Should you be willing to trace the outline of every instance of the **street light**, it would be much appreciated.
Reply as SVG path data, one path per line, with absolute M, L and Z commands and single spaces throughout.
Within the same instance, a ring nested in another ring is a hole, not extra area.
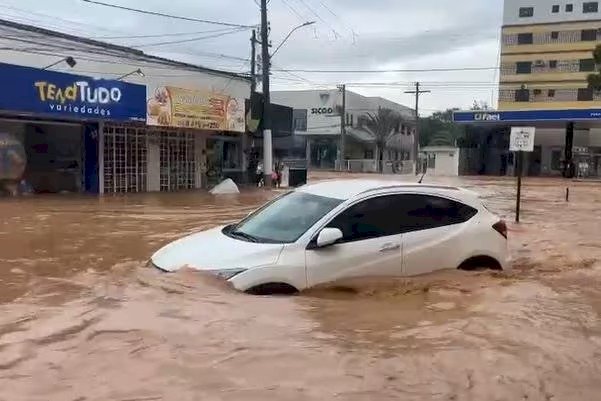
M 46 70 L 50 68 L 63 62 L 63 61 L 67 63 L 71 68 L 75 67 L 75 66 L 77 63 L 73 57 L 69 56 L 64 58 L 63 58 L 43 68 L 42 70 Z
M 130 76 L 135 75 L 137 75 L 141 77 L 145 77 L 145 75 L 142 71 L 142 70 L 138 68 L 138 69 L 129 73 L 123 75 L 115 79 L 118 81 Z
M 312 25 L 316 23 L 315 21 L 310 21 L 302 24 L 292 29 L 279 45 L 277 47 L 273 53 L 271 55 L 272 59 L 295 31 L 304 27 Z

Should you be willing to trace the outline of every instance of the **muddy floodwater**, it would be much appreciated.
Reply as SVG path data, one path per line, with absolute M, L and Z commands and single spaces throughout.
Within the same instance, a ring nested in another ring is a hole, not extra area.
M 63 195 L 0 200 L 0 400 L 80 401 L 219 400 L 494 400 L 593 401 L 601 398 L 601 184 L 539 179 L 525 179 L 522 224 L 510 224 L 510 245 L 515 270 L 511 273 L 447 271 L 419 278 L 338 283 L 293 297 L 254 297 L 236 293 L 217 281 L 189 271 L 165 275 L 145 266 L 151 252 L 180 236 L 238 219 L 275 194 L 264 191 L 247 191 L 240 195 L 216 197 L 198 193 L 133 195 L 103 198 Z M 465 179 L 445 180 L 481 192 L 492 209 L 509 220 L 513 219 L 514 181 L 509 179 Z M 565 187 L 570 187 L 571 202 L 565 202 Z

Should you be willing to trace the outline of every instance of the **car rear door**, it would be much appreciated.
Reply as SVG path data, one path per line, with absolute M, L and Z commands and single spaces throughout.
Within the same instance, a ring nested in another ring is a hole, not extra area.
M 308 286 L 335 281 L 344 278 L 379 276 L 396 276 L 402 274 L 401 236 L 401 224 L 395 216 L 395 210 L 398 205 L 398 195 L 381 195 L 360 201 L 350 206 L 331 220 L 325 227 L 339 228 L 343 234 L 343 238 L 339 243 L 323 248 L 315 248 L 315 237 L 306 251 L 306 262 Z
M 477 210 L 471 207 L 454 200 L 443 197 L 421 194 L 405 194 L 403 198 L 403 206 L 404 222 L 402 243 L 403 263 L 403 272 L 407 275 L 418 275 L 442 269 L 453 269 L 458 267 L 470 246 L 466 241 L 465 233 L 470 227 L 470 220 L 477 214 Z

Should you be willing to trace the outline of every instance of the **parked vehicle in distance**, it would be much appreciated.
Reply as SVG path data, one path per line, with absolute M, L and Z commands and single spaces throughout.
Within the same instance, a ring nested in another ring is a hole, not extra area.
M 294 292 L 345 278 L 384 276 L 412 276 L 443 269 L 476 268 L 508 269 L 507 230 L 505 223 L 488 210 L 475 193 L 458 187 L 372 180 L 336 180 L 309 184 L 279 196 L 237 223 L 200 232 L 172 242 L 155 253 L 151 258 L 152 265 L 170 273 L 184 267 L 210 272 L 227 280 L 237 289 L 251 293 Z

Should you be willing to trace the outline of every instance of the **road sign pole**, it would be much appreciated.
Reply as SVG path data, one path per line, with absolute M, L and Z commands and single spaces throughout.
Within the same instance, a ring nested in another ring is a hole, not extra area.
M 517 185 L 516 208 L 516 223 L 520 223 L 521 195 L 522 178 L 523 168 L 523 158 L 524 152 L 532 152 L 534 148 L 535 127 L 512 127 L 510 137 L 510 149 L 508 150 L 515 152 L 515 165 L 517 169 Z
M 523 152 L 519 150 L 516 154 L 517 162 L 516 161 L 517 169 L 517 185 L 516 208 L 516 215 L 515 219 L 516 223 L 520 222 L 521 197 L 522 176 L 523 162 Z

